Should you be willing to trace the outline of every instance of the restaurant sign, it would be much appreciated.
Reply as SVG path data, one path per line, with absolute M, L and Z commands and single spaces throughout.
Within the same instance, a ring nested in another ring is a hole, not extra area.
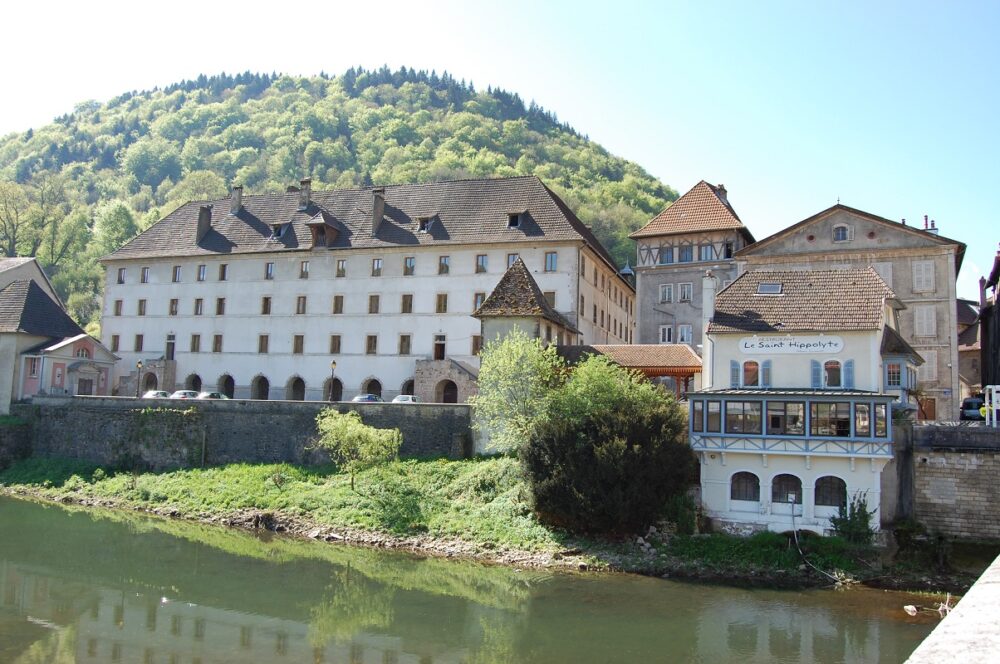
M 841 352 L 845 346 L 841 337 L 835 336 L 801 336 L 787 335 L 785 336 L 761 336 L 745 337 L 740 339 L 740 351 L 745 354 L 785 354 L 808 353 L 822 353 L 833 354 Z

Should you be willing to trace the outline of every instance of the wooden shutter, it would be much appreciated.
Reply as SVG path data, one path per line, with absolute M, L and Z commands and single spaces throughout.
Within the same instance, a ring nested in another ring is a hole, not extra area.
M 822 368 L 820 362 L 817 360 L 812 360 L 810 364 L 811 368 L 811 383 L 812 389 L 822 389 Z
M 854 360 L 848 360 L 843 364 L 844 372 L 844 389 L 854 389 L 855 384 L 854 373 Z
M 738 388 L 740 384 L 740 366 L 739 362 L 735 360 L 731 360 L 730 368 L 731 370 L 730 383 L 731 381 L 731 388 Z

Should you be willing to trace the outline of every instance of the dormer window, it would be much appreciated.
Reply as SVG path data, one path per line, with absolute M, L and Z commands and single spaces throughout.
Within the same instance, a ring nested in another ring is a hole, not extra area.
M 522 213 L 518 212 L 510 212 L 507 214 L 508 220 L 507 227 L 510 229 L 516 229 L 520 228 L 521 223 L 521 219 Z
M 841 224 L 833 227 L 833 242 L 847 242 L 853 240 L 853 228 L 850 226 L 845 224 Z
M 276 224 L 272 226 L 272 238 L 276 239 L 280 239 L 283 235 L 290 224 Z
M 757 290 L 757 294 L 762 295 L 781 295 L 783 291 L 781 283 L 769 283 L 763 282 L 758 284 Z
M 433 222 L 433 217 L 418 217 L 418 232 L 426 233 L 429 232 Z

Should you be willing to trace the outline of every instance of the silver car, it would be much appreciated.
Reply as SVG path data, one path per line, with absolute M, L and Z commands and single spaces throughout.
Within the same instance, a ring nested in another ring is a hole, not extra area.
M 169 398 L 174 399 L 197 399 L 199 394 L 197 391 L 189 390 L 178 390 L 171 394 Z

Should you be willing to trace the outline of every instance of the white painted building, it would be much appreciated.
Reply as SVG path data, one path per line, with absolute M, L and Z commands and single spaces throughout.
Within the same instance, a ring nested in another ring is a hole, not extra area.
M 331 375 L 334 399 L 371 391 L 386 397 L 413 392 L 425 400 L 466 399 L 477 370 L 481 324 L 471 315 L 519 256 L 555 310 L 580 331 L 579 343 L 626 343 L 634 331 L 634 289 L 618 272 L 606 250 L 556 195 L 534 176 L 315 192 L 305 179 L 297 192 L 245 197 L 237 186 L 229 199 L 185 204 L 104 260 L 106 271 L 102 324 L 104 343 L 123 359 L 114 378 L 122 395 L 154 387 L 215 389 L 239 397 L 320 400 L 330 397 Z
M 745 273 L 716 295 L 717 279 L 707 275 L 703 283 L 706 336 L 702 390 L 690 394 L 690 441 L 700 459 L 702 500 L 705 511 L 721 528 L 744 532 L 761 529 L 785 531 L 797 528 L 823 533 L 831 529 L 829 520 L 848 499 L 863 493 L 870 509 L 881 505 L 881 471 L 892 458 L 892 409 L 906 391 L 887 386 L 894 366 L 912 377 L 921 358 L 898 334 L 898 313 L 904 306 L 873 268 L 862 270 L 795 271 L 753 271 Z

